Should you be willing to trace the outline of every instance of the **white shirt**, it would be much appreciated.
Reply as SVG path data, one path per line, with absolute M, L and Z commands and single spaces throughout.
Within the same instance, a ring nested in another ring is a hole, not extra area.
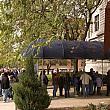
M 93 79 L 90 77 L 91 76 L 85 73 L 81 75 L 80 80 L 82 80 L 82 84 L 89 84 L 89 81 Z

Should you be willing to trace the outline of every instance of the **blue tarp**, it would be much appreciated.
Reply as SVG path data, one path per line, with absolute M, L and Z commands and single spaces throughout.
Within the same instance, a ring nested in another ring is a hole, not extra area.
M 76 59 L 74 58 L 83 59 L 104 59 L 106 58 L 104 54 L 104 43 L 102 42 L 94 41 L 90 42 L 86 41 L 71 41 L 59 40 L 55 40 L 55 41 L 50 43 L 50 44 L 46 46 L 40 47 L 40 49 L 37 47 L 33 47 L 33 45 L 35 45 L 39 43 L 45 43 L 46 41 L 47 40 L 39 39 L 35 41 L 30 44 L 29 45 L 25 50 L 24 50 L 22 55 L 25 57 L 30 56 L 28 55 L 33 55 L 37 57 L 37 58 L 50 59 Z M 110 56 L 109 54 L 108 56 Z

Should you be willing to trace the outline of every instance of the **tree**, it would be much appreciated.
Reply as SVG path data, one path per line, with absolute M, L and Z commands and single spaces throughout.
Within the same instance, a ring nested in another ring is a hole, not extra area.
M 41 86 L 41 83 L 35 75 L 34 73 L 34 69 L 33 58 L 32 56 L 28 58 L 26 58 L 26 71 L 20 75 L 19 79 L 19 83 L 16 83 L 13 88 L 14 92 L 14 101 L 17 106 L 20 110 L 44 110 L 46 107 L 47 109 L 51 101 L 46 88 L 45 86 Z
M 24 48 L 32 41 L 38 38 L 45 38 L 49 40 L 45 43 L 47 44 L 53 40 L 56 39 L 65 39 L 63 38 L 70 40 L 85 40 L 91 21 L 92 15 L 96 10 L 102 2 L 104 0 L 1 0 L 0 3 L 0 11 L 1 9 L 0 16 L 0 39 L 2 39 L 1 43 L 4 48 L 0 50 L 0 53 L 4 56 L 8 58 L 10 57 L 10 55 L 6 55 L 7 53 L 3 53 L 4 49 L 9 53 L 15 53 L 15 56 L 19 55 Z M 44 45 L 45 44 L 41 44 L 40 46 Z
M 90 26 L 93 13 L 94 13 L 101 4 L 104 1 L 102 0 L 76 0 L 72 2 L 73 6 L 72 12 L 66 16 L 65 17 L 64 23 L 65 29 L 65 39 L 70 40 L 85 40 L 87 36 L 87 32 L 88 32 Z M 79 71 L 78 70 L 78 59 L 74 59 L 74 64 L 75 72 Z
M 65 34 L 66 39 L 71 40 L 85 40 L 87 36 L 87 33 L 89 29 L 90 25 L 92 21 L 91 21 L 93 13 L 94 13 L 101 4 L 104 1 L 102 0 L 73 0 L 72 3 L 72 11 L 66 16 L 65 17 L 64 24 L 66 33 Z
M 4 47 L 0 50 L 1 59 L 7 59 L 7 60 L 11 58 L 13 59 L 20 58 L 18 57 L 22 50 L 31 42 L 39 38 L 44 38 L 48 39 L 46 43 L 47 44 L 53 40 L 56 39 L 63 39 L 76 40 L 80 39 L 85 40 L 91 21 L 92 15 L 96 10 L 99 6 L 101 4 L 102 0 L 0 0 L 0 46 Z M 29 102 L 28 104 L 27 102 L 28 107 L 32 106 L 33 103 Z M 20 90 L 22 89 L 24 85 L 22 83 L 20 89 Z M 46 44 L 38 44 L 38 46 L 41 46 Z M 28 92 L 32 89 L 27 89 Z M 17 92 L 15 93 L 21 93 L 21 91 Z M 36 83 L 32 83 L 32 85 L 36 84 L 37 85 Z M 19 90 L 18 88 L 14 91 Z M 28 88 L 28 85 L 25 86 Z M 14 58 L 12 57 L 14 54 Z M 24 81 L 26 80 L 21 80 Z M 26 84 L 28 83 L 23 83 Z M 28 96 L 27 99 L 29 98 Z
M 51 60 L 46 60 L 46 63 L 45 61 L 47 68 L 47 74 L 49 74 L 49 71 L 51 67 Z

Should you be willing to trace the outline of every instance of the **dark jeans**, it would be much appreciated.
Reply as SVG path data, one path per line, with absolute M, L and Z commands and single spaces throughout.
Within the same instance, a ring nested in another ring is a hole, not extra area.
M 65 85 L 64 88 L 65 94 L 65 98 L 70 97 L 69 88 L 69 87 Z
M 82 84 L 83 96 L 88 96 L 89 94 L 89 84 Z
M 110 85 L 107 84 L 107 94 L 105 95 L 109 96 L 110 90 Z
M 89 86 L 89 94 L 92 95 L 94 91 L 93 90 L 93 81 L 90 81 Z
M 93 89 L 93 94 L 97 93 L 96 92 L 96 86 L 97 88 L 96 83 L 93 83 L 93 87 L 94 91 Z
M 58 88 L 58 85 L 54 84 L 53 87 L 53 97 L 56 97 L 56 93 Z
M 61 97 L 63 94 L 63 86 L 59 86 L 59 91 Z
M 101 87 L 97 87 L 97 95 L 101 95 Z

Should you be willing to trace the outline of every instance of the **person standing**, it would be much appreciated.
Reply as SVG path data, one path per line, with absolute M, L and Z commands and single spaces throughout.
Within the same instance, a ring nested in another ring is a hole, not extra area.
M 4 72 L 4 74 L 2 76 L 1 85 L 3 98 L 3 102 L 7 102 L 7 100 L 9 92 L 10 85 L 8 76 L 6 72 Z
M 81 75 L 80 79 L 82 82 L 82 86 L 83 96 L 86 97 L 89 95 L 89 84 L 90 80 L 91 80 L 93 79 L 89 76 L 91 75 L 89 75 L 84 71 L 85 72 Z
M 9 98 L 12 99 L 13 99 L 13 88 L 12 90 L 13 86 L 13 85 L 16 81 L 16 80 L 13 75 L 11 75 L 9 76 L 10 88 L 8 89 L 9 91 Z
M 74 94 L 77 95 L 79 94 L 79 90 L 80 92 L 78 85 L 79 87 L 79 81 L 77 76 L 75 75 L 74 74 L 72 79 L 73 81 L 74 90 Z
M 52 78 L 53 90 L 53 97 L 56 97 L 57 90 L 58 88 L 59 76 L 59 70 L 58 68 L 56 72 L 55 70 L 52 74 Z
M 46 71 L 44 69 L 42 74 L 42 70 L 40 76 L 41 84 L 43 81 L 43 86 L 44 84 L 47 88 L 48 84 L 48 80 L 49 81 L 47 76 L 46 75 Z
M 109 96 L 110 90 L 110 70 L 108 70 L 106 78 L 107 84 L 107 92 L 106 96 Z
M 0 72 L 0 98 L 2 95 L 2 90 L 1 86 L 2 74 Z
M 58 83 L 59 87 L 59 92 L 60 94 L 58 95 L 63 96 L 63 92 L 64 84 L 64 78 L 63 73 L 58 73 L 60 74 L 59 77 Z
M 89 74 L 92 79 L 91 81 L 90 79 L 89 86 L 89 94 L 92 95 L 94 94 L 94 78 L 95 70 L 94 72 L 93 68 L 91 68 Z
M 96 80 L 97 91 L 97 95 L 101 95 L 101 92 L 102 80 L 98 74 Z
M 70 86 L 71 78 L 69 74 L 70 73 L 66 73 L 64 77 L 64 88 L 65 94 L 65 98 L 70 97 L 70 92 L 69 94 Z

